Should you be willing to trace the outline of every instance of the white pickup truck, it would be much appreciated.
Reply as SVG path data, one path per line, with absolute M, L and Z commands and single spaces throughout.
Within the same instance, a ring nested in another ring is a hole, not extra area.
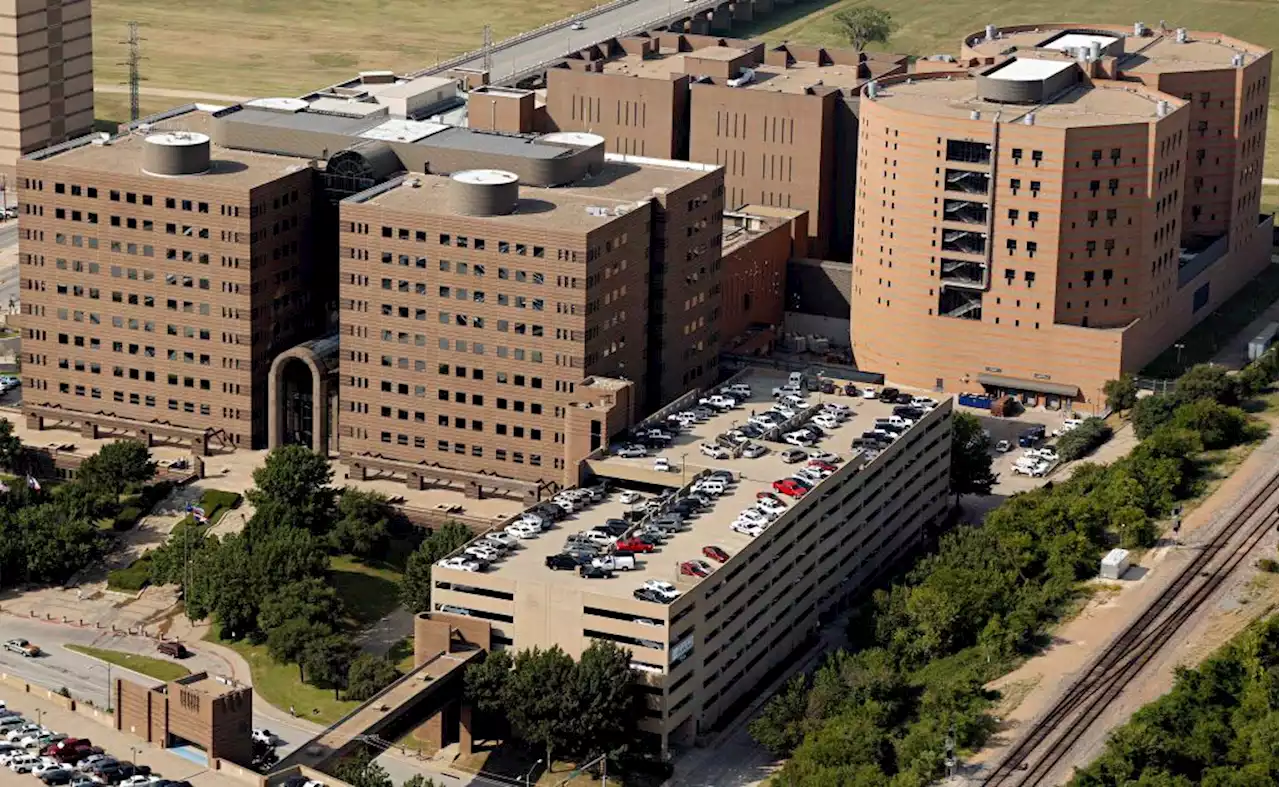
M 635 569 L 636 565 L 634 556 L 626 555 L 611 554 L 603 557 L 593 558 L 591 562 L 593 566 L 613 571 L 630 571 Z

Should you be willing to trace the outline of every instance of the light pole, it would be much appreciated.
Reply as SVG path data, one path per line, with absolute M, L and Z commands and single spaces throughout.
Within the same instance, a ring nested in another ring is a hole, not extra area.
M 37 708 L 35 712 L 37 716 L 37 726 L 42 726 L 42 719 L 44 711 L 45 710 Z
M 682 482 L 681 487 L 683 488 L 686 484 L 685 461 L 688 454 L 686 453 L 682 453 L 680 459 L 681 457 L 681 466 Z
M 132 758 L 132 762 L 136 765 L 138 762 L 138 757 L 142 750 L 135 746 L 131 746 L 130 750 Z
M 1177 352 L 1176 357 L 1176 362 L 1181 369 L 1182 365 L 1181 358 L 1182 352 L 1185 347 L 1185 343 L 1175 343 L 1174 346 Z
M 105 669 L 106 673 L 106 708 L 107 712 L 112 712 L 113 708 L 112 697 L 112 689 L 111 672 L 112 666 L 109 662 L 104 664 L 89 664 L 88 667 L 92 668 Z
M 543 759 L 541 758 L 534 763 L 526 774 L 524 778 L 525 787 L 530 787 L 531 781 L 531 775 L 536 768 L 543 763 Z

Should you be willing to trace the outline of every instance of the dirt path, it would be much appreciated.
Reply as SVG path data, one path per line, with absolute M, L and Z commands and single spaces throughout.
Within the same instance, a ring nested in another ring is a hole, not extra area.
M 1173 544 L 1168 538 L 1146 553 L 1121 583 L 1106 583 L 1081 612 L 1054 632 L 1050 648 L 989 686 L 1004 692 L 1007 700 L 1000 706 L 1001 729 L 987 747 L 968 760 L 966 772 L 997 763 L 1025 728 L 1049 708 L 1080 669 L 1088 665 L 1100 650 L 1164 589 L 1167 584 L 1193 556 L 1192 548 Z M 1178 634 L 1179 644 L 1162 653 L 1095 724 L 1050 783 L 1060 783 L 1069 778 L 1073 765 L 1087 763 L 1099 753 L 1109 730 L 1125 721 L 1135 710 L 1170 689 L 1175 666 L 1197 662 L 1275 604 L 1274 574 L 1260 582 L 1251 558 L 1224 585 L 1196 619 Z M 1268 473 L 1274 473 L 1280 443 L 1274 435 L 1263 442 L 1213 494 L 1184 518 L 1181 544 L 1194 543 L 1204 536 L 1200 531 L 1217 524 L 1241 502 L 1243 491 Z M 1259 545 L 1258 556 L 1275 556 L 1276 540 L 1274 534 Z

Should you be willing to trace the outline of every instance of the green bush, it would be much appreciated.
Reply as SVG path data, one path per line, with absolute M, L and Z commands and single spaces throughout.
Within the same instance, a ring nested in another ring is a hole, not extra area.
M 226 511 L 236 507 L 240 504 L 242 497 L 237 493 L 214 489 L 208 489 L 202 495 L 200 503 L 211 523 L 215 522 Z
M 135 506 L 125 506 L 115 517 L 113 521 L 113 529 L 117 531 L 126 531 L 132 529 L 143 515 L 142 510 Z
M 1275 573 L 1280 572 L 1280 563 L 1273 559 L 1267 558 L 1257 560 L 1256 567 L 1260 570 L 1267 573 Z
M 1174 414 L 1173 423 L 1175 427 L 1189 430 L 1198 434 L 1205 448 L 1212 450 L 1230 447 L 1244 441 L 1248 431 L 1248 419 L 1244 412 L 1238 408 L 1225 406 L 1211 399 L 1203 398 L 1194 402 L 1178 407 Z
M 1112 430 L 1100 418 L 1086 418 L 1081 425 L 1062 436 L 1057 443 L 1057 451 L 1062 460 L 1071 461 L 1087 455 L 1111 438 Z
M 151 569 L 151 557 L 149 553 L 137 559 L 128 567 L 109 572 L 108 577 L 108 588 L 112 590 L 131 592 L 139 591 L 150 583 Z

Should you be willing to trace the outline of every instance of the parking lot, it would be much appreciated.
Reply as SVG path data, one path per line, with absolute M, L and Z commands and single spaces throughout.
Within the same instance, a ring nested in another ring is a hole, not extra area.
M 38 693 L 21 691 L 6 681 L 0 684 L 0 699 L 10 711 L 20 714 L 24 721 L 40 725 L 52 734 L 81 739 L 89 739 L 94 746 L 102 748 L 105 755 L 140 766 L 149 773 L 148 782 L 161 787 L 241 787 L 245 783 L 229 775 L 216 772 L 203 765 L 150 745 L 138 738 L 118 731 L 85 715 L 65 709 L 43 699 Z M 0 753 L 0 783 L 16 785 L 28 784 L 37 787 L 42 784 L 42 780 L 28 771 L 29 765 L 12 768 L 7 760 L 13 759 L 12 751 Z M 86 766 L 85 771 L 66 772 L 67 781 L 61 781 L 61 776 L 52 777 L 51 784 L 75 784 L 77 779 L 84 782 L 90 769 Z M 0 739 L 6 747 L 10 742 L 0 735 Z M 113 783 L 129 783 L 124 777 Z M 31 752 L 22 747 L 21 754 L 26 755 Z
M 788 477 L 806 464 L 784 461 L 784 453 L 796 446 L 765 440 L 757 440 L 768 452 L 756 458 L 741 456 L 716 460 L 701 453 L 700 445 L 714 443 L 717 436 L 745 424 L 750 417 L 773 406 L 772 389 L 785 383 L 787 379 L 756 373 L 747 380 L 753 394 L 739 406 L 716 415 L 677 434 L 668 446 L 639 458 L 610 457 L 593 461 L 592 467 L 596 474 L 633 487 L 649 489 L 632 504 L 621 503 L 621 490 L 615 489 L 604 501 L 574 513 L 537 537 L 520 540 L 518 548 L 488 570 L 494 574 L 516 580 L 546 580 L 553 572 L 546 565 L 546 559 L 563 551 L 566 537 L 613 519 L 622 519 L 629 510 L 642 505 L 661 488 L 681 486 L 706 470 L 726 470 L 737 479 L 709 506 L 687 521 L 684 529 L 674 533 L 651 553 L 636 555 L 636 570 L 616 573 L 612 579 L 586 579 L 566 570 L 555 572 L 557 582 L 586 583 L 581 589 L 627 598 L 647 579 L 666 581 L 684 590 L 702 579 L 681 572 L 682 562 L 704 559 L 703 547 L 717 546 L 731 556 L 749 544 L 753 537 L 730 529 L 739 512 L 755 504 L 759 492 L 771 492 L 773 481 Z M 880 417 L 892 415 L 894 405 L 876 400 L 814 393 L 808 396 L 812 404 L 834 402 L 847 406 L 851 416 L 804 453 L 806 457 L 825 452 L 839 456 L 833 463 L 841 466 L 855 455 L 850 445 Z M 662 459 L 671 470 L 653 472 L 655 461 Z M 719 565 L 713 560 L 706 560 L 713 570 Z M 789 506 L 789 498 L 778 495 Z

